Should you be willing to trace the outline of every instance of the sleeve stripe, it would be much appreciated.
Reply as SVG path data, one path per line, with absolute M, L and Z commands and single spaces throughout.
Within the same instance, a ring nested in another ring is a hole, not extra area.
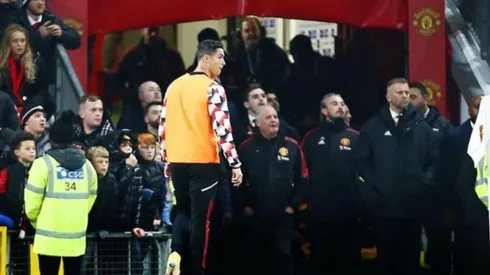
M 298 148 L 301 160 L 302 172 L 302 176 L 303 178 L 307 178 L 309 176 L 309 172 L 306 164 L 306 160 L 303 151 L 296 140 L 292 138 L 288 137 L 285 137 L 286 140 L 296 145 Z

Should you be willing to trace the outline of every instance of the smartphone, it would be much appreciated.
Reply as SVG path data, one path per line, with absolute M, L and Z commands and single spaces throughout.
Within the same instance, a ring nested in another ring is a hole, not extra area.
M 46 22 L 50 21 L 49 25 L 51 25 L 55 23 L 56 21 L 56 16 L 52 14 L 49 14 L 45 16 L 45 22 Z

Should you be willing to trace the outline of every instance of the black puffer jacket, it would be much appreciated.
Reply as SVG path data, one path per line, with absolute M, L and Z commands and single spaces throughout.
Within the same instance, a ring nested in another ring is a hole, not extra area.
M 153 221 L 162 211 L 163 202 L 165 193 L 165 176 L 163 163 L 154 161 L 150 161 L 144 160 L 137 152 L 136 156 L 141 170 L 143 189 L 149 189 L 153 193 L 150 198 L 143 199 L 137 198 L 138 201 L 142 201 L 141 211 L 139 214 L 140 219 L 136 226 L 148 230 L 152 229 L 153 225 Z
M 107 175 L 98 177 L 98 181 L 97 198 L 89 214 L 88 228 L 87 231 L 92 233 L 103 230 L 108 231 L 114 231 L 118 228 L 114 225 L 117 218 L 116 214 L 118 201 L 115 199 L 113 199 L 118 197 L 118 189 L 115 178 L 112 174 L 108 173 Z
M 130 230 L 140 223 L 140 216 L 142 204 L 142 200 L 143 184 L 141 170 L 139 166 L 133 167 L 126 165 L 120 172 L 121 176 L 118 187 L 120 192 L 118 196 L 119 206 L 117 211 L 120 222 L 120 230 Z

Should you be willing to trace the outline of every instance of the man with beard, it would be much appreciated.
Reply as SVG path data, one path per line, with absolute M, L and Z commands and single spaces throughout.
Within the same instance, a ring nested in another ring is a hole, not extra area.
M 434 106 L 429 105 L 429 94 L 426 87 L 421 83 L 417 82 L 409 83 L 410 89 L 410 102 L 414 105 L 415 109 L 423 114 L 428 124 L 432 127 L 435 132 L 439 132 L 442 134 L 451 128 L 451 123 L 445 118 L 441 115 L 438 109 Z
M 144 118 L 146 125 L 146 132 L 148 132 L 152 134 L 157 137 L 158 137 L 158 129 L 161 115 L 163 108 L 163 104 L 159 101 L 152 101 L 146 106 L 145 111 L 145 118 Z
M 263 85 L 266 90 L 273 89 L 271 90 L 279 91 L 287 74 L 288 69 L 290 64 L 289 59 L 286 54 L 275 42 L 270 39 L 263 37 L 260 21 L 254 17 L 247 17 L 240 23 L 240 42 L 233 50 L 231 56 L 234 61 L 235 59 L 237 85 L 244 90 L 249 83 L 254 79 Z
M 355 274 L 360 261 L 360 244 L 356 239 L 357 217 L 355 209 L 355 163 L 353 149 L 357 143 L 358 133 L 346 126 L 344 113 L 345 103 L 341 96 L 337 94 L 330 93 L 323 97 L 321 105 L 321 123 L 319 127 L 311 130 L 305 135 L 301 145 L 303 149 L 310 176 L 309 194 L 307 198 L 307 219 L 309 228 L 311 247 L 311 266 L 310 274 L 328 273 L 333 275 L 348 274 Z
M 396 78 L 388 81 L 386 96 L 388 104 L 382 107 L 379 113 L 367 122 L 361 132 L 356 149 L 356 154 L 358 163 L 359 187 L 364 194 L 365 204 L 374 217 L 375 223 L 376 243 L 381 275 L 413 275 L 419 272 L 420 244 L 422 227 L 421 216 L 423 191 L 433 184 L 439 157 L 433 131 L 422 115 L 409 105 L 409 86 L 407 80 L 402 78 Z
M 428 253 L 425 261 L 430 265 L 431 272 L 434 274 L 450 274 L 451 266 L 452 231 L 449 225 L 453 217 L 449 215 L 450 203 L 448 186 L 443 178 L 446 171 L 440 170 L 436 179 L 437 187 L 429 191 L 427 203 L 427 211 L 424 211 L 424 227 L 428 242 Z M 441 115 L 436 107 L 428 104 L 429 98 L 429 94 L 426 87 L 422 83 L 416 82 L 409 83 L 410 89 L 410 101 L 417 111 L 423 114 L 427 123 L 431 126 L 436 136 L 441 140 L 444 136 L 452 127 L 451 123 Z M 446 161 L 443 157 L 441 161 Z

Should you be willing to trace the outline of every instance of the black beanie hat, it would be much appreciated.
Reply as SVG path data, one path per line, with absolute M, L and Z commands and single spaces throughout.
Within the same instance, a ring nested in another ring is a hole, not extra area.
M 55 121 L 49 128 L 49 137 L 50 141 L 58 145 L 73 145 L 75 138 L 74 132 L 74 128 L 76 123 L 76 114 L 72 111 L 63 111 Z
M 29 105 L 29 104 L 25 106 L 24 107 L 21 112 L 21 122 L 23 126 L 33 114 L 39 111 L 44 112 L 45 112 L 44 108 L 40 105 L 36 104 L 33 104 Z

